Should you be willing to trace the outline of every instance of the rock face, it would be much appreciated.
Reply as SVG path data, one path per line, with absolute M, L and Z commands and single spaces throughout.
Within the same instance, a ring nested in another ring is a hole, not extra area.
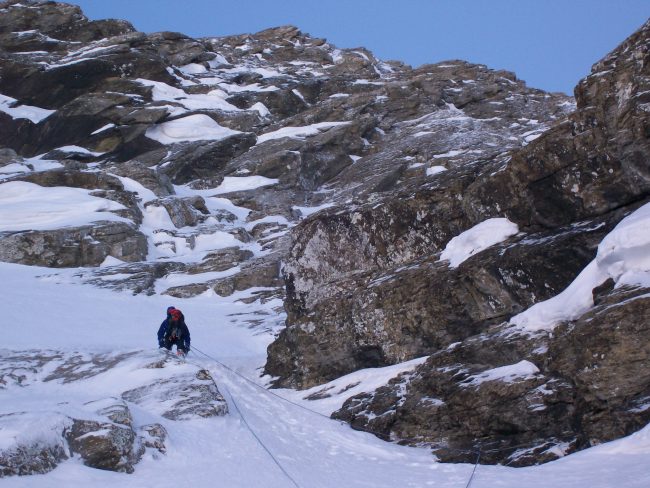
M 335 415 L 386 439 L 432 447 L 440 459 L 471 462 L 480 447 L 483 461 L 530 465 L 628 433 L 647 422 L 648 376 L 638 367 L 649 353 L 631 339 L 646 333 L 641 320 L 648 308 L 643 290 L 604 286 L 595 290 L 595 308 L 548 335 L 513 334 L 506 324 L 513 316 L 563 291 L 593 258 L 603 237 L 650 197 L 648 23 L 595 66 L 570 97 L 529 88 L 512 73 L 456 60 L 413 68 L 398 62 L 383 62 L 364 49 L 339 49 L 290 25 L 239 36 L 195 39 L 173 32 L 143 34 L 122 20 L 89 21 L 77 7 L 55 2 L 9 0 L 0 7 L 0 261 L 55 267 L 83 267 L 76 276 L 86 284 L 147 294 L 233 296 L 247 303 L 284 297 L 287 325 L 269 349 L 265 371 L 280 386 L 309 388 L 362 368 L 391 365 L 426 355 L 430 358 L 416 370 L 370 393 L 350 399 Z M 60 419 L 52 438 L 23 442 L 0 454 L 0 460 L 39 456 L 28 472 L 43 472 L 73 452 L 90 465 L 129 472 L 145 448 L 166 451 L 163 425 L 131 426 L 92 409 L 92 418 Z M 145 405 L 167 420 L 225 414 L 225 404 L 205 372 L 186 371 L 109 395 L 117 413 L 124 401 Z M 104 208 L 73 209 L 85 218 L 30 230 L 16 224 L 10 182 L 37 184 L 41 195 L 53 202 L 63 186 L 103 199 Z M 454 239 L 475 231 L 483 223 L 505 218 L 513 231 L 485 246 L 478 239 L 462 263 L 440 259 Z M 117 202 L 120 222 L 106 221 L 104 210 Z M 79 358 L 67 358 L 60 373 L 69 376 Z M 11 372 L 0 384 L 22 380 Z
M 576 367 L 576 350 L 565 349 L 569 343 L 615 343 L 624 347 L 625 340 L 610 338 L 603 329 L 589 329 L 591 338 L 579 337 L 579 324 L 595 321 L 593 316 L 585 317 L 543 345 L 522 338 L 506 341 L 491 328 L 523 310 L 562 291 L 594 256 L 597 243 L 627 214 L 648 200 L 650 179 L 647 162 L 650 152 L 646 130 L 649 120 L 643 98 L 649 82 L 648 53 L 649 23 L 598 64 L 576 89 L 577 111 L 525 147 L 475 164 L 471 169 L 452 169 L 439 176 L 438 183 L 384 198 L 375 197 L 351 210 L 337 208 L 322 213 L 298 225 L 284 273 L 287 284 L 287 327 L 269 348 L 268 373 L 279 377 L 276 384 L 309 387 L 361 368 L 393 364 L 431 353 L 432 357 L 411 379 L 397 379 L 374 393 L 351 399 L 336 415 L 385 438 L 414 443 L 429 443 L 443 459 L 471 461 L 477 448 L 485 445 L 484 461 L 523 465 L 546 461 L 569 452 L 624 435 L 647 423 L 644 400 L 650 383 L 617 352 L 604 368 L 614 390 L 613 376 L 634 386 L 612 399 L 589 388 Z M 440 253 L 454 235 L 490 218 L 505 216 L 519 225 L 519 235 L 472 257 L 455 269 L 439 261 Z M 511 381 L 477 381 L 481 373 L 514 364 L 528 365 L 537 372 Z M 644 320 L 641 313 L 629 316 L 629 341 L 635 341 Z M 614 293 L 606 299 L 620 313 L 626 308 L 625 293 Z M 608 331 L 619 321 L 603 312 L 597 320 Z M 641 298 L 629 306 L 642 309 L 647 306 Z M 637 346 L 634 356 L 648 357 L 647 352 Z M 628 376 L 618 366 L 635 371 Z
M 382 272 L 357 273 L 327 284 L 333 294 L 301 309 L 289 309 L 288 320 L 291 324 L 270 347 L 267 369 L 302 387 L 309 387 L 362 368 L 386 366 L 426 355 L 468 338 L 542 300 L 557 294 L 588 264 L 598 243 L 617 220 L 620 215 L 597 221 L 589 229 L 569 227 L 553 232 L 544 231 L 514 238 L 469 259 L 457 268 L 449 268 L 447 263 L 438 261 L 438 255 L 413 260 L 401 269 L 392 268 Z
M 403 275 L 409 289 L 404 296 L 420 289 L 441 289 L 439 285 L 413 278 L 421 267 L 417 261 L 438 254 L 455 234 L 489 218 L 505 215 L 518 224 L 521 231 L 527 233 L 548 229 L 532 238 L 551 243 L 535 251 L 544 255 L 547 272 L 527 270 L 516 260 L 500 278 L 501 284 L 490 290 L 490 281 L 485 274 L 485 262 L 476 259 L 477 270 L 464 265 L 459 286 L 447 286 L 456 297 L 445 295 L 442 301 L 456 311 L 466 301 L 466 281 L 478 282 L 487 301 L 506 318 L 540 300 L 558 293 L 592 257 L 589 253 L 599 241 L 578 242 L 563 250 L 572 255 L 566 268 L 567 254 L 553 252 L 556 238 L 566 233 L 565 225 L 602 225 L 605 218 L 617 223 L 624 214 L 607 214 L 647 198 L 650 180 L 647 165 L 638 163 L 650 154 L 647 135 L 631 136 L 648 121 L 647 112 L 635 101 L 648 82 L 647 67 L 634 59 L 645 55 L 647 25 L 603 62 L 594 66 L 594 73 L 580 84 L 578 90 L 578 111 L 526 147 L 511 154 L 476 163 L 471 169 L 450 170 L 439 176 L 437 183 L 380 200 L 378 196 L 352 210 L 332 209 L 302 223 L 294 233 L 294 242 L 284 270 L 287 287 L 288 328 L 278 344 L 271 348 L 271 357 L 285 345 L 295 355 L 302 352 L 291 344 L 301 329 L 313 329 L 318 322 L 321 335 L 336 339 L 340 334 L 331 333 L 338 324 L 347 323 L 357 336 L 365 324 L 381 329 L 382 318 L 340 318 L 346 308 L 341 302 L 383 315 L 387 312 L 363 295 L 389 277 Z M 403 317 L 400 327 L 407 329 L 419 321 L 437 322 L 453 319 L 453 310 L 427 314 L 425 306 L 420 306 L 423 316 L 417 318 Z M 598 90 L 603 70 L 614 84 L 628 80 L 629 91 Z M 529 295 L 524 301 L 503 295 L 504 288 L 520 288 L 524 285 Z M 324 358 L 341 346 L 321 339 L 314 341 Z M 291 382 L 304 386 L 323 379 L 307 360 L 304 365 L 313 375 L 306 383 L 294 377 Z M 460 321 L 477 327 L 490 316 L 500 317 L 492 311 L 486 316 L 461 317 Z M 412 358 L 414 352 L 393 357 L 390 362 Z M 625 57 L 614 69 L 607 68 L 619 56 Z M 272 366 L 267 369 L 272 375 L 286 375 Z M 296 362 L 284 353 L 290 370 Z M 509 283 L 517 275 L 524 277 L 524 282 Z M 321 313 L 328 301 L 337 303 Z M 445 344 L 433 343 L 430 352 Z M 362 332 L 358 345 L 364 348 Z M 448 280 L 441 271 L 440 282 Z M 357 280 L 347 287 L 347 280 Z M 395 344 L 393 339 L 382 344 Z
M 368 430 L 388 439 L 401 439 L 409 443 L 423 443 L 431 445 L 435 454 L 445 461 L 469 461 L 479 447 L 485 462 L 521 466 L 550 460 L 568 453 L 627 435 L 639 429 L 649 422 L 650 377 L 643 364 L 648 355 L 648 289 L 618 289 L 605 294 L 597 306 L 578 320 L 561 326 L 551 336 L 531 338 L 504 334 L 504 328 L 499 326 L 434 354 L 412 374 L 396 378 L 374 392 L 351 398 L 334 416 L 350 421 L 353 427 Z
M 154 416 L 159 415 L 162 422 L 166 419 L 176 421 L 227 415 L 228 408 L 209 372 L 154 353 L 135 352 L 120 354 L 75 354 L 50 351 L 26 351 L 14 353 L 4 352 L 0 358 L 0 388 L 8 395 L 15 389 L 32 389 L 42 400 L 38 410 L 13 412 L 0 415 L 0 428 L 16 433 L 14 444 L 0 448 L 0 477 L 46 473 L 68 458 L 78 456 L 86 466 L 106 470 L 131 473 L 146 451 L 154 458 L 166 454 L 168 433 L 161 423 L 137 424 L 127 402 L 133 402 L 146 408 Z M 151 379 L 151 375 L 142 376 L 143 370 L 153 370 L 157 372 L 155 380 L 124 392 L 114 391 L 112 396 L 93 398 L 93 393 L 79 396 L 77 382 L 98 382 L 91 388 L 85 383 L 84 389 L 99 391 L 102 384 L 132 384 L 143 383 L 142 378 Z M 53 400 L 47 383 L 56 382 L 60 395 Z

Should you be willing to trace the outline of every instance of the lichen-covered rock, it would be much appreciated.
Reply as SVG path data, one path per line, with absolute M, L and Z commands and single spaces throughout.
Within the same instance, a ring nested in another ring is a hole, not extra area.
M 159 423 L 143 425 L 140 429 L 140 442 L 145 449 L 154 449 L 161 454 L 165 454 L 167 451 L 166 441 L 168 436 L 167 430 Z
M 17 475 L 21 476 L 39 474 L 44 474 L 52 470 L 61 462 L 69 458 L 65 449 L 60 443 L 53 446 L 34 444 L 29 446 L 18 446 L 14 448 L 0 451 L 0 478 L 4 477 Z
M 68 418 L 61 414 L 49 416 L 44 416 L 40 413 L 20 412 L 0 415 L 0 429 L 14 433 L 14 440 L 7 445 L 6 441 L 0 449 L 0 478 L 7 476 L 41 474 L 47 473 L 69 457 L 68 448 L 62 436 L 63 430 L 72 423 Z

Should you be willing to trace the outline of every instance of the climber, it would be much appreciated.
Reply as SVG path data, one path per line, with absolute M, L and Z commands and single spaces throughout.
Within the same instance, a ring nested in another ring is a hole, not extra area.
M 159 328 L 157 333 L 158 343 L 160 348 L 164 347 L 164 336 L 167 329 L 167 325 L 171 318 L 170 312 L 175 309 L 174 305 L 167 308 L 166 314 L 167 312 L 166 318 L 161 324 Z
M 190 333 L 183 316 L 182 312 L 174 307 L 168 307 L 167 312 L 167 317 L 162 323 L 158 331 L 158 342 L 160 347 L 170 351 L 173 345 L 176 345 L 177 355 L 184 356 L 190 351 Z

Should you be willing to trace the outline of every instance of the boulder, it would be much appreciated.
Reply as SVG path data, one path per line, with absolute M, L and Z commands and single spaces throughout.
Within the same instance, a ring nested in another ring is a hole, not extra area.
M 132 473 L 135 465 L 143 454 L 143 449 L 137 446 L 135 433 L 129 426 L 125 426 L 114 423 L 102 422 L 91 420 L 80 420 L 74 419 L 70 429 L 66 432 L 65 436 L 72 452 L 79 455 L 83 461 L 84 465 L 94 468 L 120 472 Z
M 209 214 L 203 198 L 198 196 L 186 197 L 182 198 L 168 197 L 158 200 L 151 200 L 145 204 L 145 208 L 152 206 L 164 207 L 168 214 L 172 222 L 176 228 L 181 228 L 189 226 L 195 226 L 206 218 Z
M 163 198 L 174 194 L 174 190 L 168 178 L 154 169 L 149 168 L 146 164 L 137 160 L 131 160 L 114 166 L 109 169 L 109 173 L 128 178 L 137 182 L 142 185 L 147 189 L 152 191 L 158 198 Z

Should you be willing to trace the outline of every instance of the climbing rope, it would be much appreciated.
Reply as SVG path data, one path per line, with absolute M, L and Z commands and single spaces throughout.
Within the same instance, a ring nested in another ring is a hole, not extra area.
M 252 435 L 260 445 L 267 453 L 282 472 L 292 483 L 296 488 L 300 488 L 300 485 L 296 481 L 287 471 L 281 464 L 268 447 L 264 443 L 252 428 L 247 421 L 241 410 L 240 410 L 234 397 L 230 392 L 228 388 L 224 384 L 224 388 L 227 394 L 230 398 L 239 416 L 242 420 L 244 424 Z
M 284 397 L 260 385 L 253 380 L 241 374 L 220 361 L 195 347 L 192 349 L 218 364 L 225 369 L 239 377 L 267 394 L 271 395 L 283 401 L 300 408 L 306 411 L 324 418 L 338 422 L 347 426 L 347 423 L 338 419 L 334 419 L 330 417 Z
M 291 482 L 296 488 L 301 488 L 297 482 L 287 471 L 250 425 L 243 414 L 234 397 L 226 385 L 222 384 L 226 394 L 230 399 L 238 415 L 247 429 L 255 439 L 257 442 L 265 451 L 282 472 Z M 202 366 L 193 362 L 185 360 L 190 364 L 202 369 Z M 194 348 L 195 351 L 207 356 L 208 355 Z
M 212 356 L 194 347 L 193 351 L 197 352 L 216 363 L 226 370 L 244 380 L 260 390 L 281 400 L 311 413 L 328 419 L 329 420 L 334 420 L 342 424 L 350 425 L 340 419 L 335 419 L 290 400 L 260 385 L 253 380 L 243 375 Z M 500 448 L 486 450 L 482 447 L 497 443 L 500 441 L 496 441 L 482 445 L 477 449 L 462 449 L 446 448 L 447 450 L 465 453 L 476 453 L 477 455 L 471 474 L 464 488 L 469 488 L 472 483 L 479 466 L 482 453 L 491 453 L 505 451 L 527 446 L 530 445 L 528 443 Z M 298 487 L 297 483 L 291 477 L 255 433 L 245 419 L 231 394 L 228 393 L 235 407 L 247 428 L 273 459 L 278 466 L 293 483 Z
M 472 472 L 468 481 L 465 487 L 465 488 L 469 488 L 473 480 L 478 467 L 480 461 L 481 451 L 480 446 L 477 453 L 476 463 L 475 461 L 475 463 Z

